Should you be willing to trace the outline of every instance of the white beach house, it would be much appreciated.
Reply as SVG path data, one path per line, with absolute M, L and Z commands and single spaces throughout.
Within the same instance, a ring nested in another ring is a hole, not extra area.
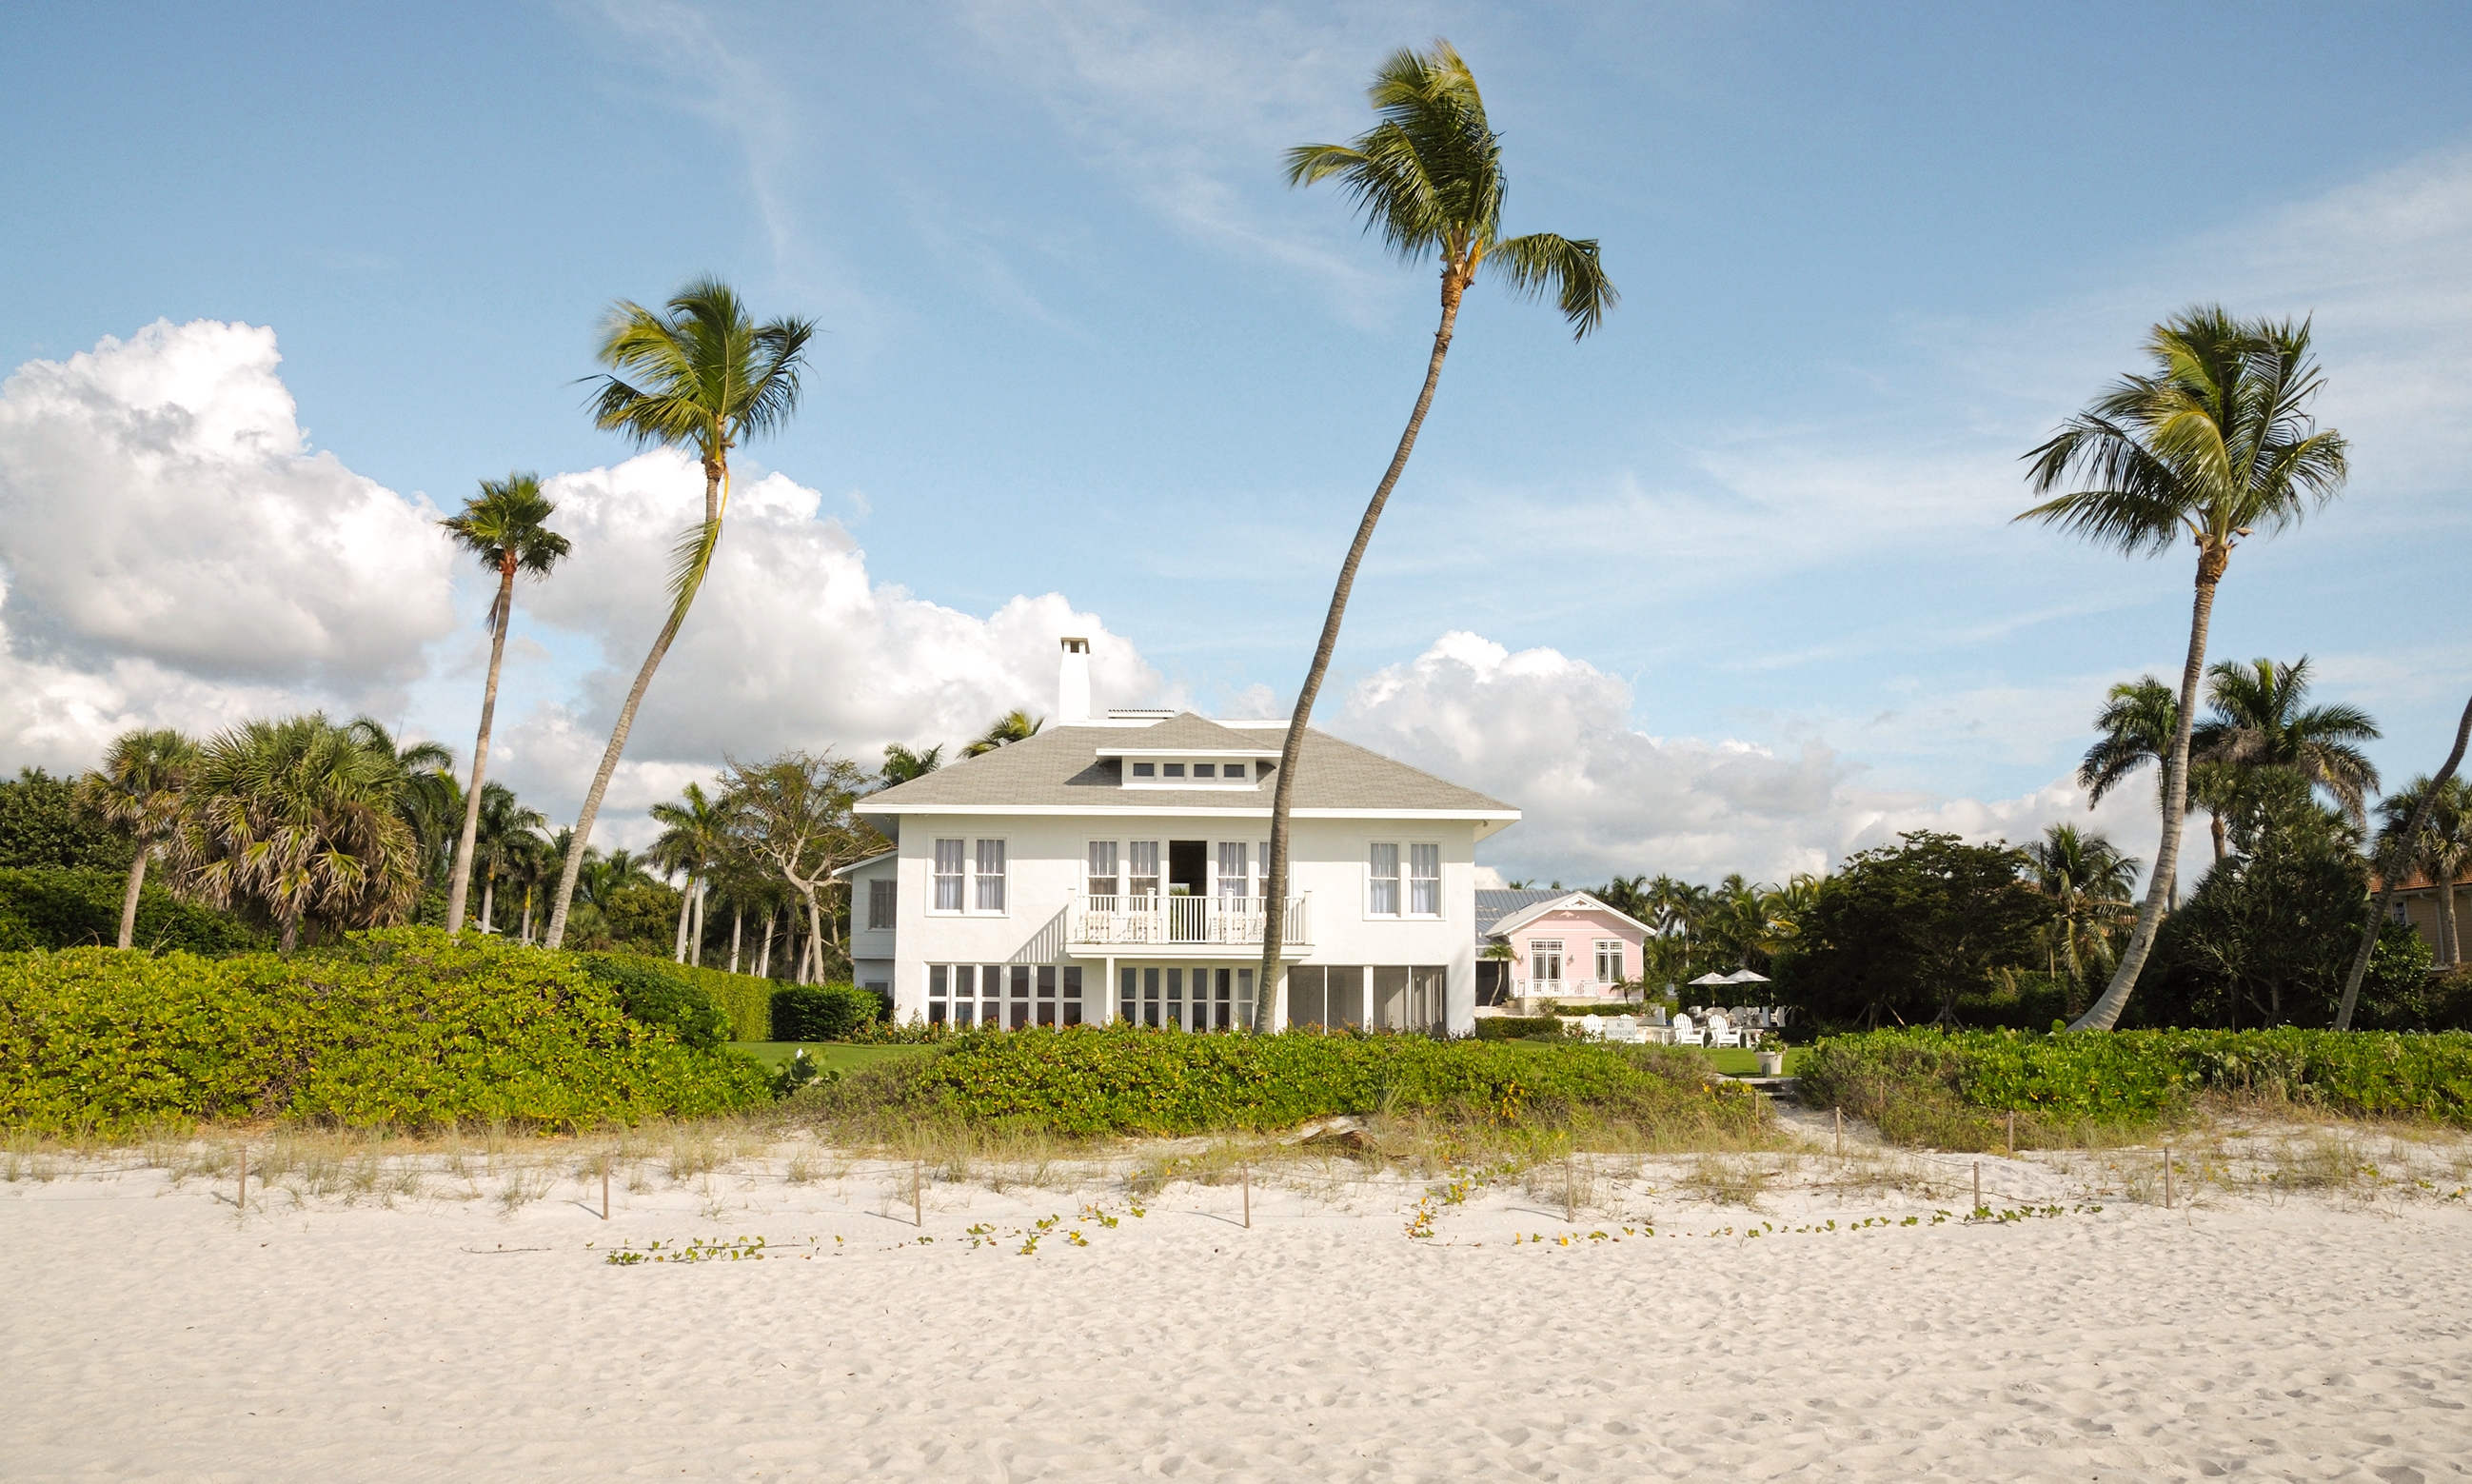
M 891 993 L 896 1019 L 1019 1028 L 1128 1020 L 1195 1031 L 1244 1025 L 1253 993 L 1266 918 L 1269 819 L 1285 722 L 1216 720 L 1161 710 L 1090 712 L 1086 641 L 1064 638 L 1058 712 L 1036 735 L 866 798 L 859 810 L 896 849 L 850 868 L 855 978 Z M 1278 1023 L 1469 1032 L 1475 1004 L 1474 845 L 1520 818 L 1517 809 L 1318 731 L 1307 731 L 1292 807 L 1291 891 L 1285 903 Z

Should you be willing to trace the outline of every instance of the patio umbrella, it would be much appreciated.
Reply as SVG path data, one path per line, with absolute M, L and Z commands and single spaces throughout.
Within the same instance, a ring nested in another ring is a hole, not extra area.
M 1715 982 L 1734 984 L 1761 984 L 1772 982 L 1767 977 L 1746 968 L 1730 975 L 1715 978 Z
M 1688 982 L 1693 986 L 1721 986 L 1737 982 L 1729 976 L 1711 971 Z

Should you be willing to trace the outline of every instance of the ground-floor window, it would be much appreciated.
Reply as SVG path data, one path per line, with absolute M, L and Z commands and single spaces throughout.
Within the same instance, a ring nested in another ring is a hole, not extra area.
M 1446 970 L 1439 966 L 1335 966 L 1298 965 L 1287 970 L 1287 1026 L 1295 1029 L 1381 1029 L 1439 1034 L 1447 1029 Z
M 929 1023 L 1017 1029 L 1038 1026 L 1079 1025 L 1083 1021 L 1082 972 L 1079 966 L 930 965 L 927 969 Z
M 1196 1032 L 1232 1029 L 1245 1016 L 1253 996 L 1254 969 L 1182 966 L 1119 966 L 1119 1014 L 1127 1023 Z

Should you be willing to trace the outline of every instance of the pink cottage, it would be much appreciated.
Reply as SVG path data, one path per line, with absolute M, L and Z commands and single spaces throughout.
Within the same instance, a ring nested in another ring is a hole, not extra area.
M 1514 1000 L 1616 998 L 1636 994 L 1643 970 L 1643 948 L 1652 928 L 1583 891 L 1480 890 L 1475 893 L 1479 953 L 1479 1004 L 1503 1005 Z

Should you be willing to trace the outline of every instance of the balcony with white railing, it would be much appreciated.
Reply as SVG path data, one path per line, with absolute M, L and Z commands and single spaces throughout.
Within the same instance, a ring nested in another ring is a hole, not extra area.
M 1067 941 L 1077 948 L 1141 949 L 1169 952 L 1260 948 L 1268 923 L 1267 903 L 1260 898 L 1093 896 L 1077 899 L 1068 910 Z M 1282 929 L 1282 944 L 1301 947 L 1312 944 L 1308 894 L 1288 899 Z

